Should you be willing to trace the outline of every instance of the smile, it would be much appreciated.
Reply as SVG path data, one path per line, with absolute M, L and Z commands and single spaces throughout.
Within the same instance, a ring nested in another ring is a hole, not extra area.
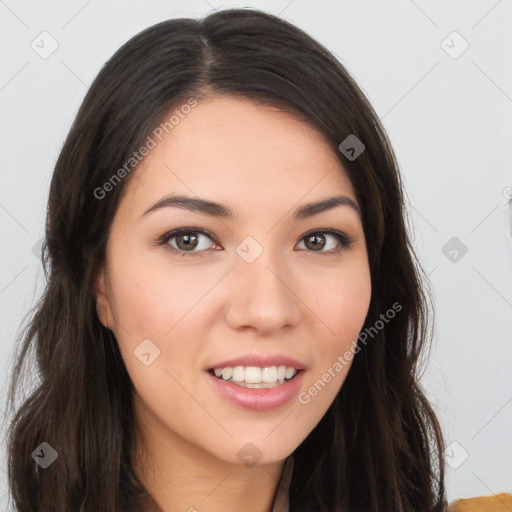
M 218 368 L 208 370 L 209 373 L 221 380 L 235 384 L 242 387 L 255 388 L 271 388 L 282 384 L 292 379 L 298 372 L 295 368 L 282 365 L 278 366 L 263 367 L 251 366 L 241 366 Z
M 205 372 L 209 382 L 220 396 L 224 399 L 239 407 L 256 411 L 268 411 L 288 404 L 299 392 L 302 386 L 304 379 L 305 370 L 299 370 L 291 369 L 295 372 L 290 379 L 285 378 L 274 382 L 249 383 L 244 380 L 239 381 L 225 380 L 221 377 L 216 377 L 214 368 Z M 263 372 L 263 367 L 257 369 Z

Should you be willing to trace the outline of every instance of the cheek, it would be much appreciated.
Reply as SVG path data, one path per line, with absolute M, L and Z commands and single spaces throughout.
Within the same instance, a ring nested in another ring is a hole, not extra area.
M 135 386 L 142 394 L 141 389 L 145 389 L 147 393 L 152 393 L 151 389 L 164 389 L 169 387 L 170 372 L 183 382 L 190 378 L 187 368 L 192 368 L 194 363 L 194 353 L 198 351 L 202 340 L 199 323 L 194 315 L 204 291 L 203 286 L 199 287 L 191 285 L 190 273 L 170 270 L 169 266 L 147 261 L 149 258 L 137 258 L 135 253 L 127 257 L 117 260 L 116 266 L 112 267 L 111 276 L 112 296 L 115 297 L 113 310 L 116 320 L 115 334 L 121 353 Z M 146 366 L 143 361 L 154 361 Z
M 190 273 L 170 270 L 168 266 L 143 264 L 135 258 L 130 258 L 116 268 L 113 281 L 114 293 L 116 298 L 114 314 L 120 323 L 125 326 L 127 331 L 148 337 L 162 338 L 175 326 L 200 299 L 204 292 L 202 288 L 198 291 L 197 286 L 193 286 L 190 279 Z
M 317 318 L 315 334 L 314 369 L 310 377 L 309 384 L 316 386 L 316 390 L 312 390 L 317 406 L 321 402 L 325 405 L 331 402 L 341 387 L 347 375 L 352 363 L 359 333 L 363 327 L 370 303 L 371 297 L 371 281 L 369 269 L 363 259 L 338 274 L 331 273 L 323 278 L 310 282 L 310 290 L 314 290 L 311 309 L 315 312 Z
M 324 305 L 324 309 L 330 316 L 332 330 L 337 334 L 344 336 L 347 334 L 357 335 L 362 327 L 369 307 L 371 296 L 371 284 L 369 276 L 361 275 L 345 281 L 343 285 L 335 287 L 331 290 L 331 296 Z
M 310 279 L 306 282 L 303 294 L 307 298 L 306 303 L 311 303 L 311 308 L 316 314 L 325 334 L 322 338 L 329 344 L 337 345 L 344 344 L 351 335 L 356 337 L 363 325 L 370 304 L 371 294 L 371 281 L 369 267 L 362 258 L 336 272 L 330 271 L 322 273 L 316 272 L 314 279 Z
M 116 298 L 116 311 L 118 322 L 115 334 L 122 357 L 134 387 L 143 400 L 154 412 L 169 410 L 171 402 L 173 414 L 182 414 L 185 418 L 192 404 L 183 397 L 181 385 L 188 389 L 193 385 L 194 377 L 190 369 L 194 367 L 195 355 L 199 351 L 201 339 L 193 322 L 193 315 L 186 316 L 194 297 L 187 297 L 187 291 L 191 287 L 175 279 L 167 286 L 162 286 L 162 276 L 153 271 L 130 272 L 124 279 L 118 279 L 119 285 L 115 288 Z

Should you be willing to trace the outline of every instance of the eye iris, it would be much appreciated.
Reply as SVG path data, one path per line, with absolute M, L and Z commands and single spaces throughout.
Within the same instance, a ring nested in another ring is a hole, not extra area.
M 306 239 L 306 245 L 308 245 L 308 243 L 314 239 L 318 239 L 322 240 L 318 243 L 319 242 L 312 242 L 312 247 L 315 248 L 323 249 L 325 245 L 325 241 L 324 237 L 320 237 L 320 236 L 316 234 L 311 234 L 313 235 L 309 235 Z
M 193 249 L 197 246 L 197 242 L 198 236 L 193 234 L 181 234 L 176 236 L 176 242 L 179 248 L 182 249 L 184 248 L 186 251 L 187 247 L 188 249 L 192 248 Z M 179 239 L 180 241 L 181 239 L 185 239 L 186 241 L 184 247 L 180 247 Z M 191 239 L 195 240 L 195 245 L 193 242 L 191 245 Z

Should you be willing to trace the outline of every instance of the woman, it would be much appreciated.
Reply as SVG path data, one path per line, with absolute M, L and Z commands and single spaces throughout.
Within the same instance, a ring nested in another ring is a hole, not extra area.
M 9 482 L 17 511 L 219 511 L 442 511 L 446 509 L 442 431 L 418 381 L 417 363 L 428 341 L 428 297 L 421 288 L 424 278 L 406 231 L 402 184 L 393 151 L 375 112 L 349 74 L 326 49 L 294 26 L 268 14 L 251 10 L 224 10 L 200 20 L 181 19 L 162 22 L 133 37 L 106 63 L 87 93 L 56 164 L 50 189 L 44 255 L 48 283 L 25 335 L 9 392 L 12 407 L 23 363 L 34 344 L 42 382 L 16 412 L 9 435 Z

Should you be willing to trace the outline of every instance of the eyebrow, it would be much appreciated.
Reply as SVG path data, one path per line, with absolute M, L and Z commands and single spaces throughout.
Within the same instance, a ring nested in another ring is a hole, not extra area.
M 195 198 L 184 195 L 176 194 L 171 194 L 161 199 L 147 210 L 142 216 L 163 208 L 174 207 L 184 209 L 214 217 L 225 219 L 232 219 L 236 217 L 235 213 L 232 209 L 225 205 L 199 198 Z M 307 203 L 296 210 L 293 216 L 293 220 L 300 220 L 308 218 L 339 206 L 347 206 L 353 209 L 361 216 L 359 208 L 355 202 L 351 198 L 341 195 L 326 198 L 319 201 Z

